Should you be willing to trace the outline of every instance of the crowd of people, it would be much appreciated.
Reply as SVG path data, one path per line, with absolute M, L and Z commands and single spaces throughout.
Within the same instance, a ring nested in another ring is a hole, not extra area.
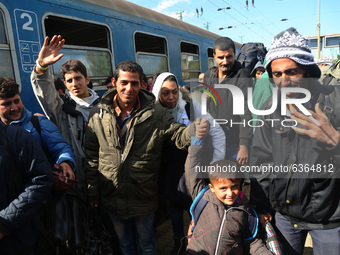
M 170 254 L 302 254 L 307 233 L 312 237 L 314 254 L 340 254 L 340 176 L 338 172 L 340 161 L 340 120 L 337 107 L 340 94 L 339 87 L 322 83 L 320 69 L 315 62 L 309 46 L 309 40 L 291 27 L 274 37 L 264 63 L 259 62 L 250 73 L 235 59 L 236 51 L 234 42 L 228 36 L 217 39 L 212 47 L 216 66 L 199 75 L 197 82 L 188 88 L 180 85 L 174 73 L 164 72 L 147 78 L 138 62 L 121 61 L 105 82 L 108 91 L 101 97 L 91 88 L 86 68 L 80 60 L 70 59 L 61 66 L 61 73 L 65 87 L 56 85 L 55 80 L 48 67 L 63 59 L 61 51 L 65 41 L 61 36 L 46 37 L 31 75 L 32 88 L 45 114 L 33 114 L 22 104 L 18 84 L 12 79 L 0 77 L 0 181 L 0 254 L 20 255 L 61 254 L 90 254 L 88 244 L 90 209 L 95 209 L 112 223 L 111 244 L 119 246 L 119 254 L 156 254 L 155 222 L 160 213 L 170 214 L 174 246 Z M 65 196 L 82 209 L 72 209 L 72 224 L 67 227 L 71 235 L 85 236 L 84 240 L 70 239 L 66 245 L 55 242 L 43 249 L 39 241 L 43 229 L 48 227 L 43 219 L 52 207 L 47 207 L 56 196 Z M 52 168 L 60 171 L 65 178 L 79 181 L 66 192 L 51 191 L 53 180 Z M 255 109 L 266 111 L 265 115 L 255 114 L 249 109 L 247 97 L 249 88 L 253 89 L 252 100 Z M 219 96 L 222 104 L 217 104 L 213 98 L 204 92 L 207 87 Z M 189 229 L 184 229 L 183 215 L 190 211 L 191 223 Z M 266 230 L 269 225 L 275 233 L 274 248 Z M 242 114 L 235 114 L 236 101 L 241 102 Z M 227 86 L 235 86 L 243 99 L 239 96 Z M 246 169 L 257 167 L 258 171 L 241 172 Z M 207 112 L 202 111 L 206 101 Z

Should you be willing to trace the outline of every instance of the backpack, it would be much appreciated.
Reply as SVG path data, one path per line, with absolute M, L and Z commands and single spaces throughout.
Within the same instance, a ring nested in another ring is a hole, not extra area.
M 203 198 L 206 191 L 210 189 L 208 185 L 203 189 L 202 189 L 198 195 L 197 195 L 190 208 L 190 213 L 192 217 L 193 225 L 191 231 L 193 233 L 195 227 L 198 221 L 200 216 L 208 201 L 207 200 Z M 244 233 L 243 234 L 243 241 L 247 241 L 255 238 L 258 232 L 259 222 L 259 220 L 257 215 L 253 208 L 248 216 L 248 222 Z
M 340 107 L 340 86 L 332 86 L 328 85 L 330 86 L 322 86 L 323 93 L 321 93 L 317 101 L 318 102 L 320 103 L 320 108 L 328 118 L 334 128 L 339 130 L 340 128 L 340 113 L 339 115 Z
M 46 202 L 44 208 L 44 217 L 43 222 L 38 222 L 37 226 L 41 234 L 45 237 L 42 242 L 39 243 L 39 250 L 46 255 L 50 255 L 55 254 L 55 249 L 59 250 L 60 254 L 84 254 L 84 247 L 85 249 L 89 246 L 88 231 L 88 222 L 87 207 L 86 203 L 79 198 L 79 197 L 62 192 L 54 192 Z M 41 137 L 41 128 L 38 116 L 40 114 L 36 114 L 31 116 L 31 122 L 33 126 Z
M 256 43 L 250 42 L 242 45 L 239 52 L 238 52 L 236 60 L 237 59 L 241 64 L 241 65 L 249 71 L 249 73 L 253 70 L 257 62 L 259 62 L 263 63 L 266 55 L 267 54 L 267 50 L 263 43 Z
M 329 120 L 332 126 L 338 131 L 340 131 L 340 86 L 336 86 L 327 85 L 323 86 L 322 85 L 323 93 L 319 96 L 318 101 L 320 104 L 320 109 L 322 110 Z M 334 164 L 340 164 L 340 156 L 338 155 L 334 155 L 331 157 Z
M 32 115 L 31 120 L 31 122 L 33 126 L 36 130 L 41 137 L 41 129 L 39 120 L 37 115 Z

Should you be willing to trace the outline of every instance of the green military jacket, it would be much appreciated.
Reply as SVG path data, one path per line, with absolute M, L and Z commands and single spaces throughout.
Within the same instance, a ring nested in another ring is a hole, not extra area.
M 98 200 L 102 209 L 112 212 L 121 219 L 128 219 L 132 217 L 149 214 L 156 211 L 158 198 L 158 177 L 163 143 L 171 142 L 179 148 L 184 150 L 190 143 L 190 127 L 174 122 L 172 115 L 167 112 L 165 108 L 154 104 L 155 98 L 151 93 L 143 90 L 139 92 L 140 107 L 130 121 L 126 136 L 125 147 L 121 148 L 113 106 L 113 99 L 118 91 L 112 90 L 104 94 L 99 104 L 92 109 L 86 133 L 85 146 L 85 151 L 87 159 L 86 172 L 88 187 L 88 195 L 90 199 Z
M 324 85 L 340 85 L 340 59 L 338 62 L 330 67 L 326 67 L 321 69 L 321 76 L 319 80 L 320 83 Z

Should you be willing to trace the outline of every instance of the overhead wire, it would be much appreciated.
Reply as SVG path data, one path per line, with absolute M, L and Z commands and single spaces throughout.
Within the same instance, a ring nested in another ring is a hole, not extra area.
M 223 12 L 230 16 L 232 18 L 241 23 L 243 23 L 237 19 L 224 10 L 223 11 Z M 207 1 L 209 2 L 215 6 L 217 8 L 219 8 L 219 6 L 214 3 L 210 0 Z
M 229 13 L 224 10 L 223 9 L 224 13 L 225 13 L 231 17 L 232 18 L 241 23 L 242 23 L 242 22 L 238 20 L 234 17 L 229 14 Z M 219 6 L 214 3 L 210 0 L 207 1 L 209 2 L 217 8 L 219 8 Z
M 252 22 L 250 19 L 243 14 L 237 10 L 239 8 L 236 8 L 231 5 L 224 0 L 222 0 L 223 2 L 231 7 L 238 13 L 244 17 L 249 21 Z M 255 30 L 253 30 L 248 26 L 244 26 L 254 33 L 260 37 L 265 40 L 265 39 L 262 35 L 258 34 Z M 242 25 L 242 23 L 245 24 L 246 24 L 246 23 L 239 21 Z
M 249 19 L 248 16 L 238 11 L 237 8 L 234 9 L 241 15 L 247 19 L 250 23 L 251 24 L 253 24 L 257 26 L 261 29 L 268 33 L 268 34 L 272 35 L 272 33 L 266 29 L 265 28 L 261 22 L 257 21 L 255 21 L 255 20 L 257 17 L 252 13 L 254 12 L 249 11 L 249 9 L 247 10 L 249 15 L 250 13 L 254 18 L 254 20 L 252 20 Z M 222 0 L 222 1 L 228 5 L 229 5 L 226 1 Z M 241 5 L 241 10 L 244 9 L 243 5 L 242 7 Z M 260 23 L 260 24 L 259 26 L 256 22 Z M 239 0 L 237 3 L 240 4 Z M 255 5 L 252 7 L 256 8 Z M 264 16 L 263 13 L 262 16 Z

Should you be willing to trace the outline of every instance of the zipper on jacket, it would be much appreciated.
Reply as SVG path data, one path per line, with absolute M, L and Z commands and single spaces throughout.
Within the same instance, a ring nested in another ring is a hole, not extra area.
M 154 108 L 153 108 L 149 106 L 147 107 L 143 109 L 142 109 L 138 112 L 131 118 L 129 123 L 127 124 L 129 125 L 126 133 L 125 142 L 125 146 L 127 143 L 127 141 L 129 137 L 130 133 L 130 128 L 136 120 L 136 117 L 140 117 L 143 113 L 149 110 L 154 111 Z M 123 161 L 123 158 L 124 152 L 126 148 L 126 146 L 123 147 L 125 148 L 121 149 L 121 161 Z
M 218 254 L 219 244 L 221 239 L 224 223 L 226 219 L 227 213 L 231 210 L 240 210 L 246 212 L 249 216 L 249 212 L 248 212 L 245 210 L 241 208 L 238 208 L 232 207 L 226 210 L 224 208 L 224 212 L 225 212 L 223 217 L 219 231 L 216 247 L 215 254 L 216 255 Z
M 218 253 L 219 245 L 221 237 L 224 224 L 224 221 L 225 223 L 227 213 L 230 209 L 226 210 L 224 210 L 224 214 L 221 224 L 219 232 L 216 246 L 215 255 L 219 254 Z

